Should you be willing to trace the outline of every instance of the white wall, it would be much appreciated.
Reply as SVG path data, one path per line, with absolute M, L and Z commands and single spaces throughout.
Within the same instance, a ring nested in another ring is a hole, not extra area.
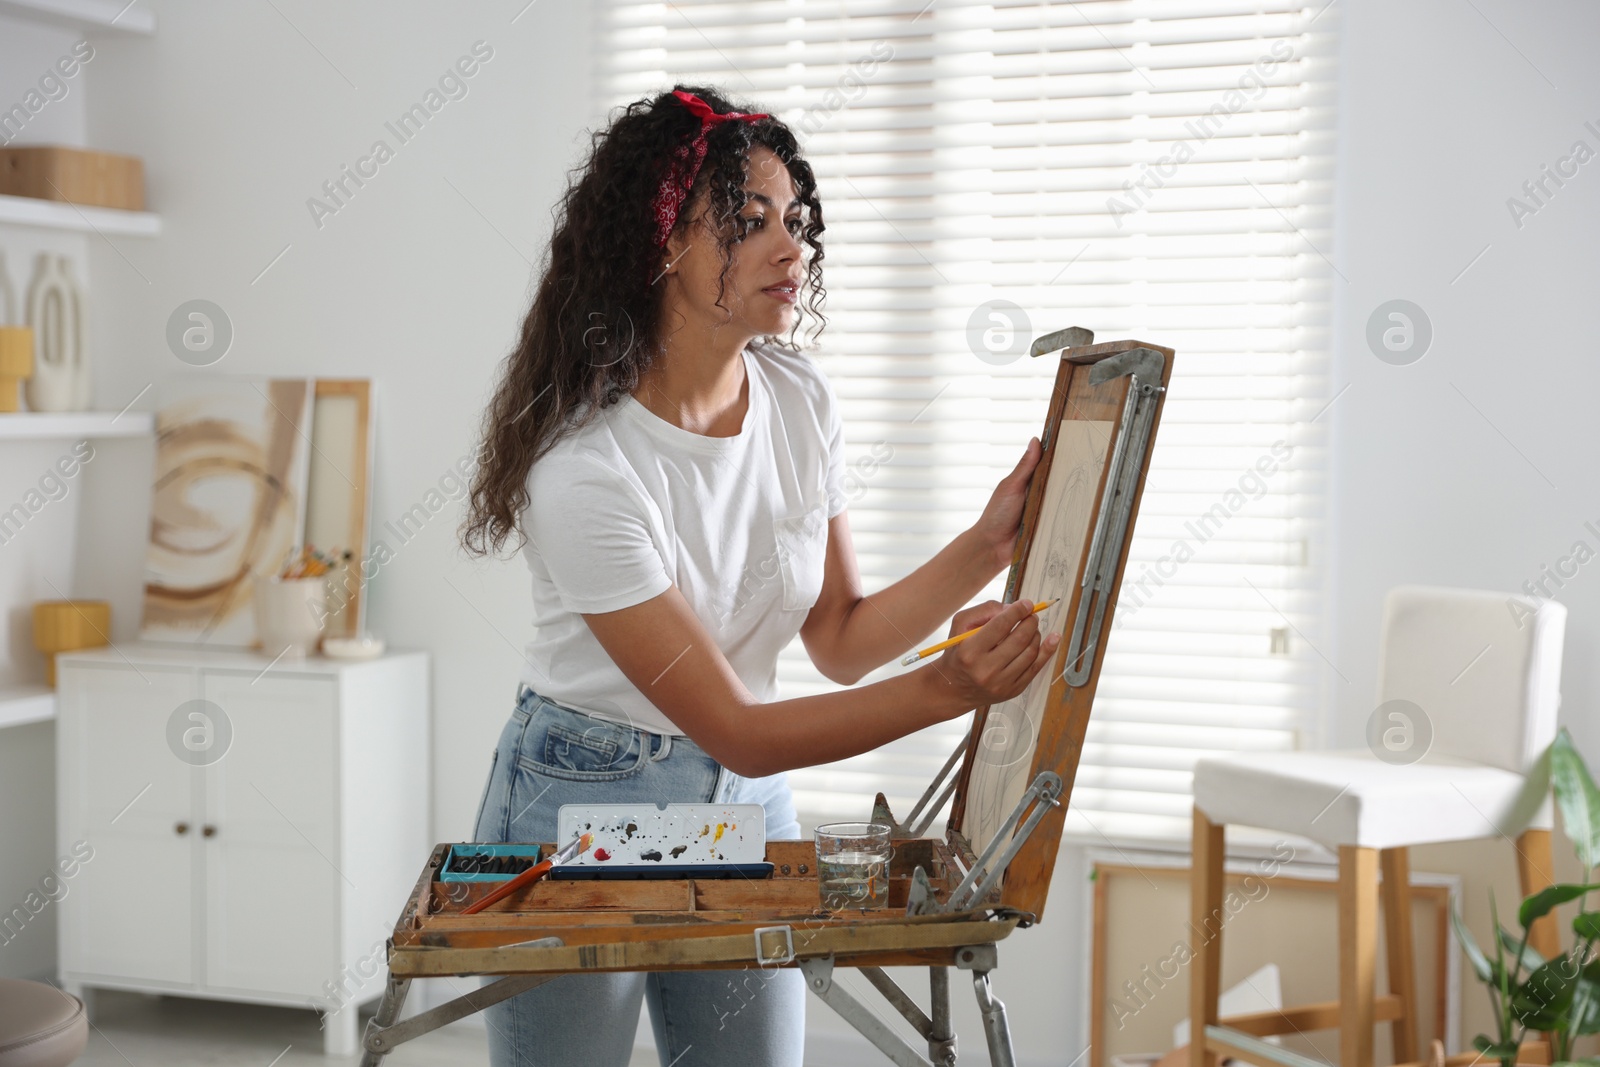
M 1336 645 L 1324 651 L 1349 684 L 1330 674 L 1335 700 L 1327 734 L 1334 744 L 1359 745 L 1373 704 L 1378 619 L 1385 590 L 1400 583 L 1422 582 L 1514 592 L 1581 541 L 1600 551 L 1600 538 L 1583 524 L 1600 518 L 1595 401 L 1600 382 L 1600 263 L 1600 162 L 1589 162 L 1518 228 L 1505 203 L 1580 140 L 1600 154 L 1600 77 L 1591 52 L 1600 35 L 1600 10 L 1584 3 L 1388 3 L 1354 0 L 1343 5 L 1346 31 L 1336 260 L 1341 271 L 1335 389 L 1349 387 L 1335 404 L 1333 614 Z M 1600 756 L 1593 654 L 1600 618 L 1600 566 L 1590 565 L 1555 593 L 1569 609 L 1562 717 L 1585 750 Z M 1395 297 L 1411 300 L 1426 310 L 1435 334 L 1426 356 L 1409 366 L 1390 366 L 1375 358 L 1365 342 L 1366 320 L 1376 306 Z

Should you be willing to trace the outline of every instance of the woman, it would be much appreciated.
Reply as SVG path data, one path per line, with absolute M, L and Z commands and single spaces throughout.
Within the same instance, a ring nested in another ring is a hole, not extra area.
M 821 324 L 823 225 L 814 176 L 782 121 L 734 107 L 711 88 L 685 87 L 631 105 L 595 138 L 590 158 L 565 195 L 537 293 L 485 418 L 483 459 L 475 475 L 463 541 L 475 553 L 497 552 L 515 531 L 532 573 L 535 627 L 516 703 L 494 756 L 478 812 L 475 841 L 553 841 L 560 804 L 637 801 L 764 804 L 768 839 L 798 839 L 799 829 L 783 770 L 849 757 L 1023 690 L 1055 650 L 1058 634 L 1043 640 L 1027 602 L 960 607 L 1010 563 L 1029 477 L 1041 451 L 1035 438 L 973 525 L 913 574 L 864 598 L 844 508 L 842 426 L 833 389 L 807 355 L 777 339 L 796 330 L 802 296 Z M 493 1064 L 625 1064 L 646 995 L 662 1064 L 801 1063 L 804 989 L 796 969 L 565 976 L 486 1011 Z M 775 659 L 797 632 L 821 673 L 843 686 L 907 652 L 954 612 L 951 634 L 981 625 L 981 632 L 921 667 L 865 687 L 778 701 Z

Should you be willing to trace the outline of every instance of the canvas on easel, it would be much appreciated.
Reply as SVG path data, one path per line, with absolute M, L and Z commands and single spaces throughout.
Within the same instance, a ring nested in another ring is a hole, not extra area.
M 1015 699 L 977 709 L 955 786 L 948 831 L 963 838 L 979 857 L 1007 858 L 1002 901 L 1021 912 L 1041 917 L 1088 723 L 1125 562 L 1171 372 L 1173 350 L 1132 340 L 1094 345 L 1091 332 L 1074 327 L 1036 340 L 1032 355 L 1060 352 L 1056 381 L 1041 438 L 1044 449 L 1032 478 L 1003 601 L 1061 599 L 1039 616 L 1041 634 L 1062 634 L 1054 661 Z M 1047 795 L 1027 833 L 1018 841 L 1019 805 L 1034 787 Z M 1041 775 L 1055 776 L 1056 784 L 1041 783 Z

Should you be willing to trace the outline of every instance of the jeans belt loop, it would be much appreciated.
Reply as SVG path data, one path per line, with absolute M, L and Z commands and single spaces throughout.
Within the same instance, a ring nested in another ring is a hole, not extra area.
M 661 747 L 655 754 L 650 757 L 651 762 L 659 761 L 665 759 L 670 753 L 672 742 L 672 735 L 667 733 L 663 733 L 658 735 L 653 735 L 659 737 L 661 742 Z M 647 733 L 646 736 L 653 736 Z

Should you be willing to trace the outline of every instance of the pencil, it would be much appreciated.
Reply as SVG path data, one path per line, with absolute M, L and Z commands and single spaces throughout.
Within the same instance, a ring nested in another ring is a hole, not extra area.
M 557 864 L 573 858 L 588 849 L 594 838 L 594 833 L 585 833 L 546 859 L 504 883 L 486 896 L 463 909 L 462 914 L 474 914 L 518 889 L 539 879 Z
M 902 665 L 910 665 L 923 658 L 959 643 L 977 633 L 981 627 L 977 627 L 914 653 L 909 654 L 902 659 Z M 1058 602 L 1060 598 L 1036 602 L 1033 611 L 1034 615 Z

